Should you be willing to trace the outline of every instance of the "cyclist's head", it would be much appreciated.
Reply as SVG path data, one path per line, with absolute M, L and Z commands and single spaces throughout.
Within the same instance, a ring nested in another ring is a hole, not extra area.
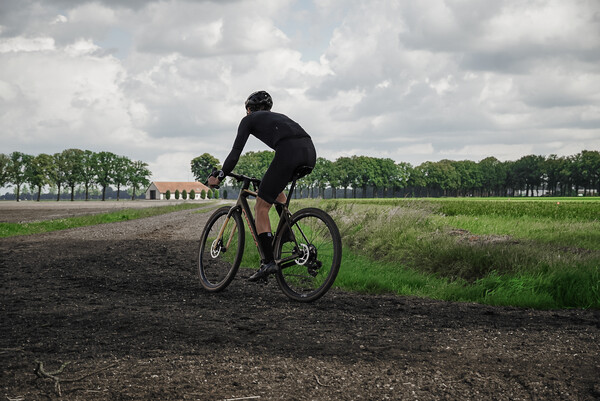
M 273 102 L 271 96 L 265 91 L 258 91 L 251 94 L 248 98 L 245 103 L 245 108 L 251 112 L 262 110 L 269 110 L 273 107 Z

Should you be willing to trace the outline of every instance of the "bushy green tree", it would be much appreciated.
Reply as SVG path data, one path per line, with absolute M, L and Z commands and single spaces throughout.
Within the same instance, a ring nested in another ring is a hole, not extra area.
M 525 189 L 526 193 L 526 196 L 533 195 L 534 188 L 536 188 L 540 186 L 542 182 L 543 171 L 542 167 L 544 160 L 543 156 L 527 155 L 517 160 L 512 167 L 512 174 L 513 182 L 517 189 L 521 190 Z
M 442 160 L 438 162 L 424 162 L 418 167 L 424 178 L 426 188 L 429 195 L 433 190 L 434 192 L 441 191 L 444 195 L 448 195 L 448 191 L 455 190 L 458 188 L 458 175 L 451 161 L 447 160 Z
M 260 178 L 264 175 L 274 156 L 274 151 L 266 151 L 256 152 L 250 151 L 241 156 L 236 166 L 235 171 L 239 174 L 247 175 L 247 176 Z M 234 182 L 234 186 L 239 187 L 243 184 L 241 183 Z
M 458 176 L 458 187 L 457 185 L 458 194 L 463 196 L 470 195 L 474 195 L 476 190 L 481 190 L 483 183 L 483 179 L 481 170 L 479 166 L 476 162 L 468 160 L 461 161 L 456 161 L 452 162 Z
M 364 199 L 367 195 L 367 187 L 371 184 L 374 177 L 376 173 L 376 167 L 371 157 L 365 156 L 359 156 L 354 159 L 357 164 L 357 170 L 356 185 L 358 188 L 362 188 L 362 196 Z
M 194 189 L 192 189 L 189 194 L 189 198 L 192 200 L 195 200 L 196 198 L 196 194 Z
M 577 162 L 577 169 L 579 172 L 580 182 L 584 189 L 584 196 L 592 189 L 596 189 L 600 191 L 600 152 L 584 150 L 578 154 L 576 158 Z
M 106 190 L 109 185 L 113 182 L 114 173 L 115 169 L 115 161 L 117 157 L 114 153 L 108 152 L 100 152 L 95 154 L 94 163 L 95 161 L 97 169 L 96 172 L 96 181 L 102 188 L 102 201 L 105 201 L 106 195 Z
M 208 153 L 205 153 L 191 160 L 191 170 L 196 180 L 201 182 L 205 181 L 212 172 L 213 168 L 220 169 L 221 167 L 218 159 Z
M 396 175 L 394 179 L 394 183 L 395 187 L 400 188 L 406 188 L 408 185 L 413 168 L 412 164 L 405 162 L 401 162 L 396 164 Z
M 142 187 L 147 187 L 150 183 L 150 179 L 151 173 L 148 168 L 148 164 L 144 162 L 140 161 L 134 161 L 129 164 L 127 174 L 127 183 L 132 190 L 132 200 L 134 200 L 136 195 L 136 190 Z
M 482 195 L 484 194 L 488 196 L 493 195 L 499 196 L 506 179 L 506 171 L 500 161 L 494 157 L 487 157 L 479 162 L 479 169 L 481 173 L 481 181 Z
M 84 150 L 82 157 L 81 182 L 85 189 L 85 200 L 89 200 L 89 195 L 90 189 L 93 189 L 96 178 L 97 172 L 97 167 L 95 153 L 89 150 Z
M 176 189 L 175 194 L 175 198 L 177 201 L 180 197 L 180 191 L 177 189 Z
M 50 183 L 49 177 L 53 164 L 53 157 L 47 154 L 41 153 L 31 159 L 26 168 L 26 173 L 27 181 L 32 187 L 37 187 L 37 201 L 40 202 L 42 187 Z
M 52 168 L 49 175 L 50 181 L 56 188 L 57 192 L 56 200 L 60 202 L 61 191 L 65 183 L 66 179 L 67 161 L 65 156 L 62 152 L 58 152 L 53 155 L 53 163 Z
M 8 181 L 15 186 L 16 193 L 16 197 L 17 203 L 20 199 L 21 186 L 25 183 L 27 179 L 26 172 L 27 166 L 33 156 L 29 155 L 19 152 L 15 151 L 10 154 L 7 169 L 7 173 Z
M 348 157 L 340 157 L 333 163 L 336 167 L 336 171 L 338 172 L 338 180 L 339 184 L 344 190 L 344 198 L 347 198 L 347 189 L 351 186 L 355 186 L 358 174 L 356 169 L 357 165 L 352 158 Z
M 167 190 L 165 194 L 165 198 L 168 200 L 170 200 L 171 196 L 171 191 L 169 190 Z
M 184 189 L 181 194 L 182 199 L 185 200 L 187 199 L 187 194 L 188 196 L 187 190 Z
M 426 178 L 425 174 L 426 172 L 423 164 L 410 168 L 410 170 L 407 185 L 409 187 L 412 189 L 412 195 L 416 197 L 415 193 L 417 189 L 426 187 Z
M 389 188 L 394 186 L 395 182 L 395 178 L 397 175 L 397 167 L 395 163 L 392 159 L 388 158 L 373 158 L 375 172 L 374 177 L 371 181 L 371 185 L 373 186 L 374 190 L 374 197 L 377 197 L 377 188 L 384 188 L 384 196 L 386 195 Z
M 112 182 L 116 185 L 117 189 L 117 201 L 121 200 L 120 199 L 120 191 L 121 187 L 127 184 L 131 167 L 132 161 L 128 158 L 124 156 L 116 156 L 113 165 L 113 169 Z
M 200 195 L 201 199 L 206 199 L 206 192 L 204 189 L 202 190 Z
M 1 153 L 0 154 L 0 187 L 4 186 L 5 185 L 9 182 L 9 177 L 8 170 L 10 161 L 10 157 L 5 154 Z
M 61 153 L 64 163 L 64 176 L 65 188 L 68 187 L 71 189 L 71 201 L 74 201 L 75 186 L 83 182 L 84 152 L 79 149 L 66 149 Z
M 319 197 L 324 198 L 325 194 L 325 190 L 329 181 L 329 175 L 331 170 L 332 162 L 322 157 L 317 157 L 316 164 L 310 176 L 313 181 L 313 186 L 317 188 Z

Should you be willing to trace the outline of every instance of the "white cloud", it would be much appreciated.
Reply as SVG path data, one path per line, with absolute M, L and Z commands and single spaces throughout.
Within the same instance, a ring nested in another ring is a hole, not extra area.
M 232 55 L 257 52 L 278 47 L 284 47 L 288 41 L 286 35 L 276 27 L 273 16 L 289 2 L 275 2 L 263 0 L 255 2 L 199 2 L 153 2 L 130 18 L 135 27 L 134 32 L 137 49 L 142 52 L 149 52 L 158 54 L 176 52 L 188 57 L 208 57 L 218 55 Z
M 556 0 L 479 2 L 449 0 L 438 2 L 331 0 L 315 2 L 271 1 L 75 1 L 54 2 L 18 2 L 0 6 L 0 133 L 4 152 L 18 150 L 33 153 L 58 151 L 70 147 L 108 150 L 149 162 L 156 179 L 186 179 L 191 157 L 208 151 L 223 160 L 233 141 L 238 122 L 244 116 L 243 101 L 253 90 L 266 89 L 274 96 L 275 108 L 297 120 L 314 138 L 319 155 L 332 159 L 358 153 L 414 163 L 445 158 L 517 158 L 525 153 L 550 154 L 600 148 L 600 36 L 597 19 L 600 3 L 592 1 L 565 2 Z M 248 150 L 265 149 L 258 141 L 249 141 Z
M 60 14 L 58 15 L 57 15 L 55 19 L 50 23 L 52 24 L 58 24 L 68 22 L 68 18 L 65 16 Z
M 198 155 L 194 152 L 175 152 L 171 153 L 160 154 L 156 159 L 148 163 L 150 171 L 161 171 L 161 177 L 156 181 L 194 181 L 195 179 L 190 169 L 190 163 L 192 159 Z M 182 174 L 183 170 L 187 172 L 186 174 Z
M 128 112 L 130 108 L 136 108 L 135 104 L 124 96 L 120 86 L 126 74 L 119 62 L 111 57 L 94 57 L 97 47 L 88 41 L 78 41 L 62 48 L 43 46 L 24 46 L 28 50 L 15 53 L 4 53 L 0 55 L 0 75 L 6 80 L 3 86 L 10 88 L 11 96 L 4 96 L 3 112 L 0 116 L 0 127 L 11 127 L 10 139 L 3 144 L 11 150 L 20 150 L 20 142 L 34 144 L 38 151 L 55 151 L 74 146 L 85 148 L 108 147 L 112 149 L 131 147 L 145 135 L 135 127 Z M 29 41 L 35 44 L 48 44 L 52 41 L 41 38 Z
M 21 52 L 32 52 L 48 50 L 54 50 L 54 39 L 47 37 L 28 38 L 20 37 L 15 37 L 0 42 L 0 53 L 5 53 L 12 52 L 16 53 Z

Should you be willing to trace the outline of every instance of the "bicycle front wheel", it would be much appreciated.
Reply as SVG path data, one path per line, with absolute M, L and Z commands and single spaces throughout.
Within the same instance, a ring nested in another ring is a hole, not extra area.
M 222 207 L 215 211 L 208 220 L 202 233 L 198 255 L 198 270 L 201 283 L 205 289 L 214 292 L 221 291 L 229 285 L 235 276 L 240 265 L 244 248 L 244 229 L 242 220 L 239 212 L 235 211 L 228 217 L 231 207 Z
M 313 301 L 324 295 L 334 283 L 340 267 L 342 250 L 341 239 L 337 226 L 331 217 L 322 210 L 314 208 L 306 208 L 295 213 L 291 219 L 293 235 L 289 235 L 286 228 L 278 233 L 275 244 L 275 255 L 278 260 L 288 260 L 281 263 L 281 269 L 277 276 L 277 281 L 282 291 L 292 299 L 303 302 Z

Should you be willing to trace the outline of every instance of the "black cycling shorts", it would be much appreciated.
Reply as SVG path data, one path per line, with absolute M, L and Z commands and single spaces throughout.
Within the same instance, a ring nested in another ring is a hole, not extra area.
M 307 166 L 314 167 L 316 162 L 316 152 L 312 140 L 308 137 L 299 138 L 286 139 L 278 143 L 275 152 L 275 156 L 261 181 L 258 192 L 258 196 L 268 203 L 273 204 L 278 196 L 292 179 L 295 169 L 301 166 Z

